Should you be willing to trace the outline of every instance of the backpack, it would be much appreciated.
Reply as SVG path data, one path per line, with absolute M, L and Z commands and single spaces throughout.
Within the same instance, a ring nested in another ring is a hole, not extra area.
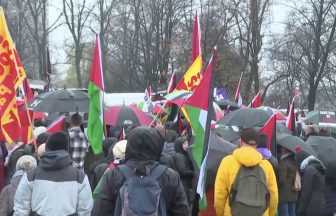
M 159 165 L 153 169 L 149 176 L 135 176 L 130 168 L 126 165 L 120 165 L 116 167 L 121 171 L 123 175 L 126 179 L 123 185 L 119 191 L 119 194 L 116 203 L 115 209 L 114 216 L 166 216 L 166 208 L 164 199 L 161 190 L 160 186 L 157 181 L 157 178 L 163 174 L 168 167 L 163 165 Z
M 259 165 L 252 167 L 248 167 L 241 165 L 231 189 L 230 194 L 229 201 L 229 205 L 231 208 L 231 214 L 234 216 L 245 216 L 249 215 L 258 216 L 262 216 L 267 209 L 269 204 L 270 196 L 266 180 L 265 174 L 263 170 Z

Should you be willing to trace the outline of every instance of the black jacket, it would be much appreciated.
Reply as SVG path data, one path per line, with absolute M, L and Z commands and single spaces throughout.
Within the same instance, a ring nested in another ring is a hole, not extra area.
M 309 157 L 301 163 L 308 162 L 304 165 L 301 165 L 302 175 L 302 179 L 301 192 L 298 204 L 297 216 L 317 216 L 324 215 L 325 203 L 324 191 L 325 181 L 324 172 L 325 168 L 321 162 L 314 158 Z
M 132 130 L 127 143 L 125 158 L 125 164 L 129 166 L 133 170 L 135 175 L 148 175 L 148 172 L 154 168 L 158 163 L 160 159 L 163 146 L 163 142 L 161 142 L 157 131 L 148 127 L 138 127 Z M 187 201 L 178 173 L 172 169 L 168 168 L 157 180 L 161 188 L 165 202 L 167 212 L 167 216 L 187 216 L 191 214 L 188 206 Z M 94 205 L 92 216 L 109 216 L 114 214 L 115 206 L 119 191 L 125 179 L 121 172 L 117 168 L 113 168 L 104 175 L 102 185 L 101 192 L 98 196 Z
M 336 179 L 334 178 L 326 178 L 325 189 L 325 197 L 326 201 L 325 214 L 331 215 L 336 213 Z
M 173 157 L 168 154 L 162 152 L 161 158 L 160 159 L 160 163 L 167 166 L 172 169 L 175 170 L 176 170 L 175 163 L 173 159 Z

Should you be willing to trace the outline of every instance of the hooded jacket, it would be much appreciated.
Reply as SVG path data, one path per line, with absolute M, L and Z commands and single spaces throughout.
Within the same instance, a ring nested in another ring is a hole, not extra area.
M 20 182 L 23 174 L 23 172 L 22 170 L 22 174 L 19 175 L 11 179 L 11 180 L 10 184 L 5 187 L 1 192 L 0 197 L 0 215 L 3 216 L 9 216 L 13 214 L 14 210 L 13 211 L 14 203 L 14 199 L 15 193 Z
M 325 205 L 324 187 L 325 181 L 324 175 L 325 169 L 321 161 L 320 161 L 313 156 L 310 156 L 305 159 L 301 163 L 300 167 L 302 174 L 301 192 L 298 204 L 297 216 L 317 216 L 324 215 Z
M 156 167 L 160 159 L 163 146 L 163 143 L 157 131 L 152 128 L 140 126 L 131 131 L 126 149 L 125 160 L 125 164 L 133 170 L 135 175 L 149 175 L 151 171 Z M 186 216 L 190 215 L 190 212 L 185 194 L 177 172 L 169 168 L 166 169 L 166 170 L 157 180 L 161 188 L 165 202 L 167 212 L 167 216 Z M 101 192 L 97 198 L 92 212 L 92 216 L 108 216 L 113 215 L 118 194 L 121 187 L 125 180 L 124 176 L 118 168 L 113 168 L 106 173 L 103 177 Z
M 296 202 L 298 199 L 298 192 L 294 191 L 293 188 L 296 176 L 297 168 L 296 163 L 295 165 L 294 155 L 290 153 L 289 154 L 282 156 L 279 165 L 279 175 L 278 182 L 279 198 L 280 202 Z
M 65 216 L 70 215 L 89 216 L 93 205 L 91 191 L 87 176 L 79 169 L 72 167 L 72 162 L 69 154 L 63 150 L 45 152 L 41 157 L 40 163 L 38 167 L 29 171 L 23 175 L 22 179 L 17 189 L 14 200 L 14 216 L 32 215 L 51 216 Z
M 257 150 L 251 147 L 242 147 L 235 150 L 233 154 L 228 156 L 223 159 L 218 170 L 215 183 L 215 192 L 214 205 L 217 215 L 218 216 L 231 216 L 231 213 L 229 205 L 229 196 L 232 184 L 234 183 L 237 174 L 242 163 L 245 166 L 250 167 L 258 165 L 262 168 L 265 173 L 266 179 L 268 185 L 268 189 L 270 193 L 270 200 L 269 207 L 264 214 L 264 216 L 273 216 L 276 210 L 278 202 L 278 194 L 276 178 L 273 169 L 271 165 L 267 160 L 263 160 L 261 154 L 257 152 Z

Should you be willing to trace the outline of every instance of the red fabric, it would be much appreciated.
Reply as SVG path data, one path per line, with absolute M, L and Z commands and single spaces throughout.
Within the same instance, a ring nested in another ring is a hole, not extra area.
M 251 108 L 256 108 L 260 107 L 262 103 L 261 92 L 258 92 L 257 94 L 253 99 L 251 103 L 251 107 L 250 105 Z
M 290 108 L 289 113 L 287 118 L 286 127 L 287 127 L 289 131 L 294 132 L 295 128 L 295 119 L 294 104 L 294 100 L 293 100 L 290 106 Z
M 124 127 L 123 126 L 118 136 L 118 140 L 120 141 L 121 140 L 125 140 L 126 136 Z
M 66 117 L 62 116 L 56 120 L 48 126 L 47 131 L 50 133 L 60 132 L 63 131 L 64 120 L 65 118 Z
M 26 78 L 23 82 L 23 86 L 25 97 L 27 100 L 28 101 L 29 101 L 34 98 L 34 94 L 31 88 L 30 87 L 30 86 L 27 79 Z
M 97 34 L 96 37 L 96 43 L 94 51 L 93 61 L 91 71 L 90 77 L 90 81 L 96 85 L 100 90 L 104 90 L 103 75 L 102 76 L 101 62 L 101 58 L 100 47 L 99 38 Z
M 267 135 L 268 139 L 267 148 L 269 149 L 271 148 L 272 138 L 275 130 L 276 124 L 276 114 L 273 114 L 272 116 L 261 129 L 259 133 L 262 134 Z
M 207 209 L 204 211 L 199 211 L 198 216 L 216 216 L 216 214 L 214 206 L 214 186 L 212 186 L 208 188 L 206 192 L 207 202 Z
M 140 125 L 145 125 L 149 126 L 151 124 L 152 120 L 152 118 L 144 112 L 138 108 L 137 107 L 129 106 L 112 106 L 109 110 L 105 111 L 104 112 L 104 116 L 105 124 L 108 125 L 116 126 L 118 121 L 119 114 L 121 109 L 126 108 L 126 109 L 128 108 L 132 110 L 136 116 L 139 121 Z
M 200 27 L 197 12 L 196 10 L 196 14 L 195 16 L 193 29 L 192 44 L 192 62 L 194 62 L 197 57 L 201 54 L 201 42 Z

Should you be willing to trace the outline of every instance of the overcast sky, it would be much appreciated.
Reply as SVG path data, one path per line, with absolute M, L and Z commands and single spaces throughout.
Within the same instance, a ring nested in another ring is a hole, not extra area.
M 66 55 L 64 47 L 66 41 L 71 41 L 71 36 L 66 26 L 62 25 L 52 32 L 49 37 L 50 42 L 50 46 L 51 58 L 52 64 L 57 64 L 55 65 L 59 73 L 65 74 L 68 65 L 64 64 L 66 61 Z M 270 13 L 271 22 L 270 27 L 266 33 L 266 35 L 270 35 L 272 33 L 277 33 L 279 34 L 283 32 L 284 28 L 283 22 L 284 22 L 287 15 L 290 9 L 286 6 L 275 3 L 271 6 L 271 15 Z M 49 10 L 49 25 L 53 24 L 58 17 L 62 11 L 62 0 L 54 0 L 49 2 L 51 3 Z M 60 22 L 64 22 L 64 16 L 58 21 Z M 95 1 L 89 0 L 86 1 L 91 4 Z M 94 35 L 89 35 L 92 36 L 92 42 L 94 39 Z M 90 40 L 90 37 L 85 39 Z M 279 0 L 278 2 L 284 2 Z

